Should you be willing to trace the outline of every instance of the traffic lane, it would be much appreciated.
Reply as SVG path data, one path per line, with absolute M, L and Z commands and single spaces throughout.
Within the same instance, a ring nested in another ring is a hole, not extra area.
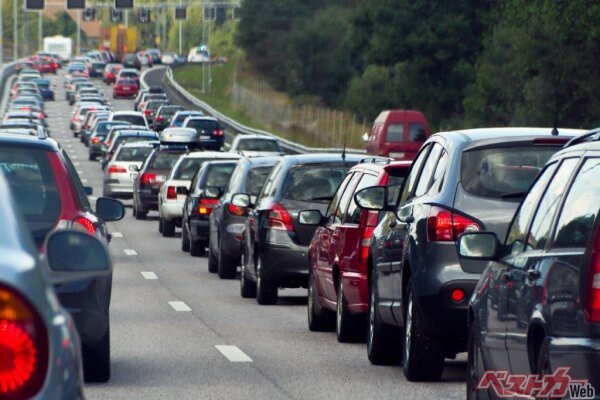
M 235 344 L 254 360 L 251 368 L 269 383 L 266 387 L 277 387 L 274 396 L 285 396 L 293 398 L 354 398 L 365 397 L 396 398 L 399 394 L 420 398 L 462 398 L 464 393 L 464 362 L 454 363 L 446 371 L 443 379 L 451 383 L 419 384 L 406 382 L 399 367 L 374 367 L 368 363 L 364 344 L 338 344 L 333 333 L 310 333 L 306 326 L 306 290 L 286 290 L 281 292 L 284 297 L 279 306 L 259 307 L 254 300 L 240 298 L 238 281 L 221 281 L 214 275 L 207 272 L 206 258 L 193 258 L 180 251 L 180 238 L 174 239 L 162 238 L 158 233 L 155 217 L 150 221 L 135 221 L 129 212 L 125 220 L 110 226 L 124 235 L 128 248 L 135 250 L 142 270 L 155 272 L 159 284 L 191 308 L 191 319 L 207 328 L 225 344 Z M 98 164 L 84 161 L 83 170 L 91 184 L 96 187 L 102 181 Z M 137 293 L 125 294 L 123 314 L 137 313 L 137 300 L 132 302 L 131 297 L 142 299 Z M 212 386 L 228 391 L 233 382 L 243 381 L 250 372 L 243 372 L 232 381 L 213 381 Z M 113 101 L 114 109 L 131 109 L 131 100 Z M 97 388 L 103 393 L 108 390 L 113 395 L 112 382 Z M 115 279 L 114 291 L 128 289 Z M 78 145 L 74 150 L 85 155 L 85 147 Z M 127 375 L 126 381 L 135 384 L 137 377 Z M 131 324 L 130 332 L 140 332 L 135 324 Z M 198 359 L 197 363 L 204 363 L 205 359 Z M 157 385 L 159 392 L 165 387 Z M 199 388 L 190 388 L 194 393 Z M 158 306 L 163 307 L 164 299 Z M 130 346 L 136 345 L 127 341 Z
M 124 221 L 109 225 L 113 236 L 111 247 L 114 263 L 113 289 L 111 307 L 111 323 L 112 377 L 108 384 L 88 385 L 85 392 L 92 398 L 106 399 L 127 398 L 167 398 L 195 399 L 206 396 L 212 398 L 240 398 L 242 393 L 259 398 L 287 398 L 280 390 L 247 365 L 233 364 L 213 346 L 226 343 L 212 330 L 186 312 L 178 311 L 169 303 L 182 301 L 157 279 L 146 279 L 151 271 L 141 260 L 135 244 L 128 239 L 149 228 L 143 222 L 136 226 L 135 221 L 129 215 Z M 87 161 L 86 150 L 68 129 L 68 119 L 64 117 L 70 111 L 67 102 L 59 100 L 48 105 L 50 125 L 56 128 L 54 137 L 62 143 L 72 159 L 86 185 L 91 185 L 96 193 L 100 193 L 102 180 L 98 163 Z M 131 102 L 117 101 L 112 104 L 116 110 L 129 109 Z M 128 229 L 133 222 L 133 230 Z

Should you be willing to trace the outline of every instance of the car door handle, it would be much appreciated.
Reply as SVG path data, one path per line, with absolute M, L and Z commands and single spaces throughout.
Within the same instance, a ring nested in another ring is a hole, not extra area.
M 539 270 L 533 269 L 531 269 L 527 271 L 527 279 L 531 281 L 534 281 L 540 278 L 541 276 L 541 274 Z

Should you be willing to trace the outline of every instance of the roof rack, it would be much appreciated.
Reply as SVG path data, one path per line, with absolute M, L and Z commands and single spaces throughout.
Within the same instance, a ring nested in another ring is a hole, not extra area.
M 600 128 L 596 128 L 592 130 L 579 136 L 575 137 L 571 139 L 565 144 L 563 148 L 567 148 L 575 145 L 578 144 L 586 142 L 591 142 L 600 140 Z
M 391 158 L 378 156 L 371 156 L 373 157 L 368 157 L 362 158 L 359 162 L 359 164 L 366 163 L 384 163 L 389 164 L 392 160 Z

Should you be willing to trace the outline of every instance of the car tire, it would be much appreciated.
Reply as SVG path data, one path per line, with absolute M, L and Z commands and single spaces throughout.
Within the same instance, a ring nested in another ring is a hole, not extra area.
M 476 331 L 476 327 L 474 321 L 469 323 L 468 334 L 468 350 L 466 375 L 466 396 L 467 400 L 478 400 L 481 398 L 480 391 L 476 388 L 479 381 L 479 374 L 481 358 L 480 350 L 477 342 Z
M 332 312 L 320 306 L 318 302 L 316 284 L 313 274 L 311 272 L 309 275 L 307 311 L 307 317 L 308 327 L 310 331 L 317 332 L 331 331 L 335 322 L 334 316 Z
M 158 224 L 158 232 L 162 234 L 163 232 L 163 221 L 162 217 L 159 217 Z
M 137 207 L 135 201 L 134 203 L 133 210 L 134 216 L 136 220 L 145 220 L 147 217 L 147 211 L 143 211 L 141 210 Z
M 258 256 L 256 270 L 257 268 L 257 292 L 256 299 L 258 304 L 263 305 L 272 305 L 276 304 L 278 296 L 278 287 L 274 283 L 270 282 L 263 277 L 262 261 Z
M 95 155 L 91 154 L 88 155 L 88 160 L 91 161 L 95 161 L 96 159 Z
M 98 344 L 93 349 L 86 349 L 84 346 L 83 353 L 83 362 L 84 378 L 86 382 L 102 383 L 107 382 L 110 378 L 110 331 L 108 330 Z
M 416 300 L 410 279 L 407 286 L 406 306 L 404 320 L 404 341 L 403 368 L 405 377 L 410 381 L 437 381 L 440 379 L 444 369 L 444 350 L 442 341 L 438 338 L 431 335 L 425 330 L 421 315 L 415 304 Z
M 553 373 L 551 364 L 550 362 L 548 341 L 544 340 L 540 346 L 537 357 L 536 364 L 536 373 L 541 376 L 546 375 L 550 375 Z
M 214 255 L 211 244 L 209 242 L 208 251 L 208 271 L 211 273 L 217 273 L 218 271 L 218 260 L 217 256 Z
M 256 298 L 256 282 L 251 281 L 248 276 L 247 270 L 246 269 L 244 255 L 242 255 L 241 265 L 240 284 L 240 294 L 242 298 Z
M 338 342 L 343 343 L 361 342 L 365 339 L 366 329 L 366 324 L 362 315 L 361 314 L 355 315 L 350 313 L 348 309 L 348 304 L 345 298 L 342 279 L 338 278 L 337 293 L 336 322 L 336 334 Z
M 194 257 L 200 257 L 205 255 L 207 242 L 203 241 L 198 241 L 190 240 L 190 255 Z
M 185 223 L 182 223 L 182 233 L 181 250 L 184 252 L 190 252 L 190 241 L 189 236 Z
M 224 250 L 219 243 L 218 254 L 218 275 L 220 279 L 233 279 L 236 277 L 237 269 L 237 264 L 235 260 L 231 258 L 226 255 Z
M 174 237 L 175 235 L 175 222 L 166 220 L 163 217 L 162 222 L 162 233 L 163 237 Z
M 400 339 L 400 331 L 392 326 L 385 324 L 382 320 L 377 306 L 378 302 L 378 294 L 376 281 L 374 277 L 371 278 L 369 296 L 369 308 L 367 318 L 367 356 L 372 365 L 398 365 L 402 358 L 402 342 Z

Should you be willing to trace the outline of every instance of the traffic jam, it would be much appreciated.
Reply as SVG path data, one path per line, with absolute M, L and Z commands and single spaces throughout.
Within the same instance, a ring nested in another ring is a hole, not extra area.
M 600 394 L 600 132 L 557 127 L 485 128 L 430 133 L 424 121 L 419 145 L 393 152 L 394 158 L 341 151 L 290 155 L 276 136 L 235 134 L 216 118 L 179 100 L 162 82 L 147 84 L 146 73 L 155 69 L 123 65 L 109 52 L 93 51 L 69 60 L 43 51 L 25 59 L 4 95 L 0 136 L 0 215 L 2 222 L 0 272 L 0 399 L 61 399 L 102 398 L 103 389 L 122 375 L 124 344 L 111 327 L 142 317 L 120 307 L 120 270 L 126 257 L 151 258 L 140 250 L 119 247 L 128 226 L 162 257 L 166 269 L 175 258 L 189 267 L 184 275 L 170 275 L 168 285 L 187 283 L 191 294 L 200 279 L 217 288 L 236 286 L 217 317 L 233 331 L 278 330 L 272 345 L 284 359 L 283 342 L 320 341 L 310 370 L 295 371 L 294 363 L 284 365 L 302 381 L 333 373 L 319 368 L 320 359 L 335 359 L 346 346 L 357 364 L 365 377 L 391 370 L 391 378 L 361 382 L 367 398 L 369 382 L 406 380 L 414 391 L 437 389 L 427 398 L 455 398 L 444 393 L 449 369 L 462 368 L 451 389 L 467 399 L 530 398 L 593 399 Z M 370 147 L 399 123 L 411 133 L 410 121 L 392 110 L 381 113 L 367 139 Z M 286 337 L 283 323 L 272 323 L 264 315 L 283 312 L 306 327 Z M 258 352 L 212 346 L 230 360 L 260 362 Z M 239 398 L 243 392 L 204 393 L 201 382 L 191 398 Z M 282 392 L 264 397 L 307 398 L 308 394 Z M 194 311 L 182 300 L 168 303 L 176 311 Z M 242 303 L 245 323 L 255 328 L 234 327 Z M 332 385 L 313 397 L 337 398 Z M 142 271 L 144 279 L 163 280 L 159 273 Z M 211 300 L 205 299 L 202 312 L 211 314 Z M 166 391 L 157 398 L 185 398 Z M 229 385 L 236 386 L 235 371 L 230 371 Z M 210 327 L 205 337 L 223 334 Z M 160 366 L 162 352 L 151 363 Z M 195 344 L 209 340 L 198 334 Z M 136 370 L 135 359 L 126 368 Z

